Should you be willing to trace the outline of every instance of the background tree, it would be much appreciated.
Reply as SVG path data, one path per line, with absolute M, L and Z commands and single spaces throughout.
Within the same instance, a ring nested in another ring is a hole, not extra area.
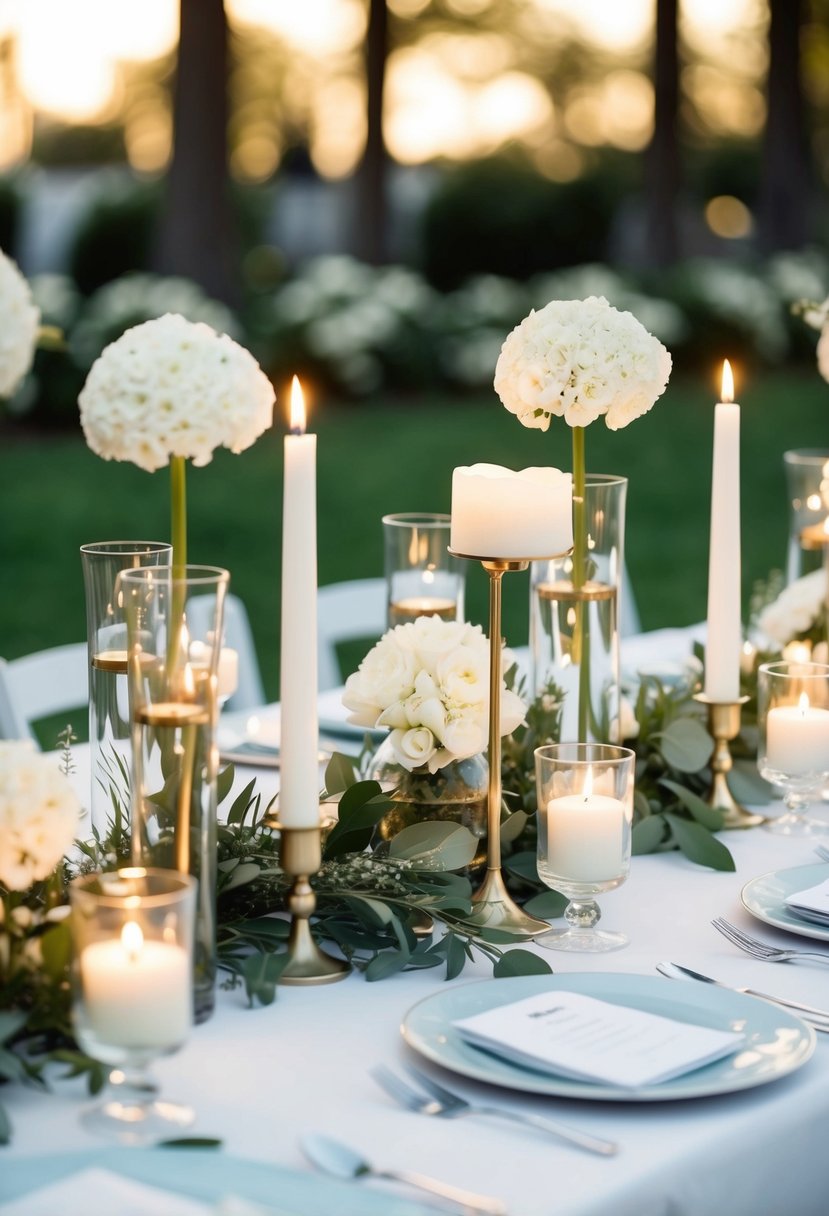
M 366 104 L 367 126 L 366 146 L 357 175 L 357 212 L 355 218 L 355 245 L 358 252 L 366 261 L 380 265 L 386 260 L 388 245 L 388 161 L 383 130 L 383 105 L 388 46 L 388 12 L 386 0 L 369 0 L 365 54 Z
M 769 49 L 769 64 L 767 82 L 767 118 L 764 136 L 760 204 L 760 245 L 764 253 L 803 247 L 810 237 L 810 199 L 812 186 L 806 113 L 801 75 L 801 33 L 805 15 L 803 0 L 770 0 Z
M 654 127 L 651 141 L 646 151 L 645 168 L 647 229 L 649 234 L 647 250 L 648 258 L 655 266 L 666 266 L 675 262 L 680 252 L 679 243 L 677 208 L 681 176 L 678 125 L 679 89 L 678 0 L 656 0 L 656 31 L 653 74 L 654 90 Z

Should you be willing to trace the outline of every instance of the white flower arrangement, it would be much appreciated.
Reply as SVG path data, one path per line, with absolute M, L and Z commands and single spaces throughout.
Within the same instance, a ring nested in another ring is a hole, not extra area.
M 226 335 L 220 335 L 207 324 L 190 322 L 178 314 L 168 314 L 129 329 L 103 351 L 92 367 L 79 399 L 82 426 L 89 447 L 103 459 L 128 460 L 151 472 L 169 464 L 171 457 L 190 458 L 196 466 L 206 465 L 220 445 L 238 453 L 249 447 L 270 426 L 275 398 L 273 387 L 251 354 Z
M 66 777 L 58 768 L 53 759 L 37 751 L 27 742 L 0 742 L 0 881 L 9 891 L 25 891 L 35 882 L 47 878 L 56 868 L 76 837 L 81 813 L 81 806 Z
M 41 314 L 34 302 L 30 286 L 13 261 L 0 251 L 0 314 L 2 321 L 0 328 L 0 398 L 12 396 L 31 367 L 39 335 Z
M 762 610 L 757 619 L 757 628 L 765 639 L 782 648 L 794 641 L 809 637 L 825 620 L 827 593 L 827 577 L 824 569 L 818 569 L 796 580 L 784 588 L 776 598 Z
M 552 416 L 560 416 L 571 427 L 585 427 L 603 415 L 609 429 L 616 430 L 650 410 L 667 385 L 672 363 L 670 353 L 629 313 L 616 311 L 604 297 L 590 297 L 584 300 L 552 301 L 538 311 L 533 311 L 505 338 L 496 367 L 494 386 L 503 404 L 526 427 L 547 430 Z
M 453 761 L 478 754 L 488 746 L 489 642 L 481 627 L 425 616 L 387 631 L 347 681 L 342 702 L 351 712 L 348 721 L 361 727 L 390 727 L 390 742 L 397 762 L 408 771 L 425 766 L 433 774 Z M 503 683 L 503 674 L 513 661 L 502 654 L 501 735 L 511 734 L 524 719 L 525 703 Z

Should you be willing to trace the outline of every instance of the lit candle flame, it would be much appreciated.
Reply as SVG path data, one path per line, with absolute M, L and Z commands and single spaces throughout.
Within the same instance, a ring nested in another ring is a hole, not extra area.
M 184 664 L 183 677 L 183 689 L 185 696 L 192 697 L 195 695 L 195 680 L 190 662 Z
M 730 403 L 734 401 L 734 384 L 733 375 L 730 363 L 726 358 L 723 364 L 721 398 L 722 403 Z
M 826 536 L 829 536 L 829 516 L 824 520 L 823 527 L 823 531 Z
M 291 383 L 290 406 L 290 433 L 300 435 L 305 433 L 306 425 L 306 410 L 303 392 L 298 376 L 294 375 Z
M 139 924 L 133 921 L 127 921 L 124 925 L 121 932 L 121 943 L 128 958 L 132 962 L 137 961 L 143 948 L 144 936 Z
M 593 790 L 593 771 L 592 766 L 587 768 L 582 792 L 585 802 L 592 796 Z
M 798 707 L 801 713 L 805 716 L 806 711 L 810 708 L 810 701 L 807 693 L 803 691 L 800 695 L 798 703 Z

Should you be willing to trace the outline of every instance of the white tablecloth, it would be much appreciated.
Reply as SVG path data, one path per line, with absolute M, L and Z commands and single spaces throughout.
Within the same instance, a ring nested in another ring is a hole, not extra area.
M 358 973 L 333 986 L 281 989 L 272 1007 L 248 1009 L 242 991 L 219 992 L 215 1017 L 195 1031 L 184 1049 L 155 1068 L 166 1094 L 191 1103 L 199 1113 L 196 1134 L 221 1136 L 226 1152 L 303 1169 L 297 1137 L 310 1129 L 340 1135 L 384 1165 L 415 1168 L 506 1201 L 512 1216 L 713 1216 L 824 1216 L 829 1209 L 829 1155 L 825 1148 L 829 1115 L 829 1035 L 820 1035 L 816 1055 L 794 1075 L 739 1095 L 655 1104 L 576 1102 L 493 1090 L 456 1078 L 456 1089 L 560 1118 L 619 1140 L 624 1148 L 616 1159 L 600 1159 L 527 1131 L 471 1119 L 448 1122 L 412 1114 L 394 1106 L 369 1077 L 369 1066 L 380 1061 L 397 1066 L 409 1055 L 398 1028 L 406 1009 L 442 986 L 442 973 L 422 970 L 369 985 Z M 740 890 L 749 879 L 772 870 L 814 862 L 812 843 L 756 829 L 722 836 L 736 859 L 737 873 L 716 873 L 694 865 L 678 853 L 634 857 L 629 881 L 601 899 L 605 924 L 628 932 L 630 946 L 607 956 L 544 954 L 557 972 L 615 971 L 653 975 L 658 960 L 674 960 L 736 985 L 747 985 L 829 1009 L 829 967 L 813 964 L 777 965 L 753 961 L 729 945 L 708 923 L 719 913 L 773 941 L 810 945 L 755 921 L 741 908 Z M 3 1089 L 14 1123 L 14 1146 L 0 1151 L 0 1198 L 4 1156 L 96 1147 L 76 1118 L 87 1098 L 81 1083 L 60 1081 L 49 1095 L 24 1086 Z M 455 984 L 491 976 L 488 964 L 468 967 Z

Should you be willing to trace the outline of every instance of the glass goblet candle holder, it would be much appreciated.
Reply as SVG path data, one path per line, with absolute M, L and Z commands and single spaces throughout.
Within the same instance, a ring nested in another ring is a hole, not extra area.
M 73 956 L 73 1023 L 78 1042 L 88 1055 L 111 1067 L 109 1089 L 102 1102 L 84 1113 L 82 1120 L 89 1129 L 130 1144 L 147 1143 L 180 1131 L 194 1120 L 192 1109 L 160 1098 L 147 1067 L 157 1058 L 177 1051 L 189 1035 L 193 1019 L 192 975 L 196 881 L 170 870 L 128 868 L 116 872 L 85 875 L 70 885 Z
M 535 750 L 538 807 L 537 816 L 537 865 L 539 877 L 547 885 L 570 899 L 564 914 L 567 927 L 538 937 L 537 944 L 546 948 L 576 952 L 603 952 L 624 947 L 628 940 L 624 934 L 596 928 L 602 913 L 594 896 L 617 887 L 626 879 L 630 868 L 635 754 L 629 749 L 611 745 L 574 743 L 543 746 Z
M 829 825 L 806 814 L 807 808 L 829 781 L 829 666 L 806 662 L 782 661 L 760 665 L 758 672 L 758 769 L 763 777 L 783 790 L 786 813 L 765 823 L 766 829 L 776 834 L 801 836 L 829 832 Z
M 391 627 L 411 621 L 422 615 L 436 615 L 446 620 L 464 620 L 464 565 L 461 559 L 449 553 L 450 515 L 434 513 L 403 513 L 386 515 L 382 519 L 384 539 L 384 560 L 387 591 L 387 624 Z

